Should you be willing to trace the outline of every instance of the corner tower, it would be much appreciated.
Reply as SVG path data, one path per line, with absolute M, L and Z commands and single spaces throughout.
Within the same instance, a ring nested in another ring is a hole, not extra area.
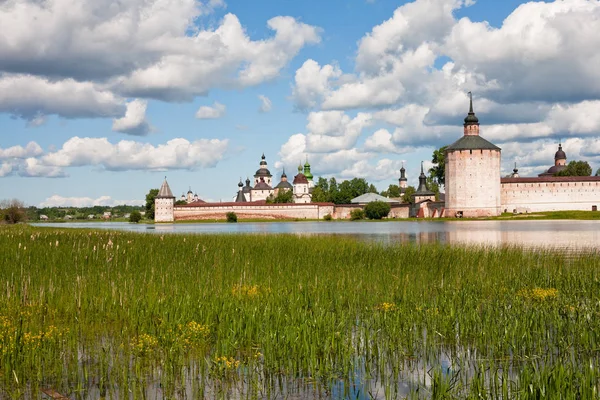
M 464 136 L 446 148 L 445 159 L 445 213 L 446 217 L 480 217 L 501 215 L 500 176 L 501 149 L 480 136 L 480 128 L 479 121 L 473 110 L 472 95 L 469 91 L 470 105 L 468 114 L 464 121 Z
M 172 192 L 165 177 L 158 194 L 155 198 L 155 222 L 174 222 L 174 210 L 175 196 L 173 196 Z

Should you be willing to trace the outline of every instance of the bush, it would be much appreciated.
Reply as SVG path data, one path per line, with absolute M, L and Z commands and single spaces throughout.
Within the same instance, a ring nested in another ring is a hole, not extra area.
M 141 214 L 139 211 L 135 210 L 131 212 L 129 218 L 129 222 L 136 223 L 140 222 L 142 218 Z
M 350 219 L 353 221 L 357 220 L 361 220 L 365 218 L 365 214 L 363 210 L 359 208 L 352 210 L 350 214 Z
M 235 212 L 229 212 L 227 213 L 226 214 L 226 218 L 227 222 L 234 223 L 238 222 L 237 221 L 237 216 Z
M 5 200 L 0 203 L 0 224 L 3 220 L 3 222 L 11 224 L 15 224 L 26 220 L 26 214 L 24 205 L 22 201 L 15 199 L 10 200 Z
M 328 214 L 324 215 L 323 219 L 326 221 L 331 221 L 332 219 L 332 218 L 331 214 Z
M 365 214 L 367 218 L 372 219 L 376 219 L 378 220 L 387 217 L 391 209 L 391 207 L 389 203 L 381 201 L 376 201 L 368 203 L 365 207 Z

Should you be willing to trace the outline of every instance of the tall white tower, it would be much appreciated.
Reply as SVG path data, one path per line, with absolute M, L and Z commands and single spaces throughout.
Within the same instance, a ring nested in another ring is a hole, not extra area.
M 174 211 L 175 195 L 174 197 L 165 176 L 165 179 L 160 189 L 158 194 L 155 199 L 155 222 L 174 222 Z
M 468 115 L 464 121 L 464 136 L 446 148 L 445 163 L 445 216 L 450 217 L 460 216 L 469 217 L 494 216 L 500 215 L 501 211 L 500 176 L 501 149 L 483 138 L 479 134 L 480 130 L 479 121 L 473 110 L 472 95 L 469 91 L 470 101 L 470 107 Z

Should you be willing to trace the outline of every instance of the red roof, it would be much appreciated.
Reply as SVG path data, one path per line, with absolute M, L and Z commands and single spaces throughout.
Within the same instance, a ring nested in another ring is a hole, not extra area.
M 294 177 L 294 179 L 293 183 L 296 184 L 307 184 L 309 183 L 305 175 L 301 173 L 300 173 Z
M 600 176 L 542 176 L 539 177 L 501 178 L 501 183 L 550 183 L 557 182 L 555 183 L 568 182 L 600 182 Z

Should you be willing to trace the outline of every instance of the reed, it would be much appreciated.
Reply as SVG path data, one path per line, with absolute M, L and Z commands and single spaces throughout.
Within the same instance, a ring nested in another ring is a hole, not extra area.
M 349 398 L 597 398 L 599 385 L 600 259 L 597 254 L 572 254 L 504 248 L 449 247 L 441 245 L 382 245 L 329 236 L 257 235 L 158 235 L 103 231 L 18 227 L 0 227 L 0 398 L 39 398 L 41 388 L 50 388 L 73 398 L 270 398 L 287 396 Z

